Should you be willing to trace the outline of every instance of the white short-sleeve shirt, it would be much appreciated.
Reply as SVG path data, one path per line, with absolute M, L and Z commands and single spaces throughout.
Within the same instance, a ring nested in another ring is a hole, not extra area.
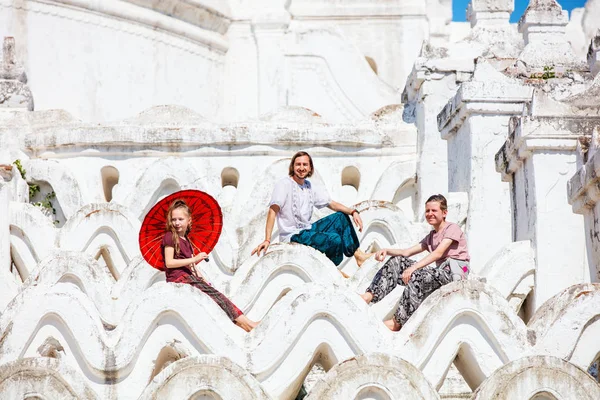
M 277 216 L 277 221 L 279 232 L 280 242 L 288 242 L 293 235 L 303 230 L 312 228 L 310 222 L 312 215 L 313 207 L 322 208 L 328 206 L 331 200 L 326 190 L 319 185 L 312 185 L 310 181 L 305 179 L 303 186 L 298 184 L 289 176 L 278 181 L 275 186 L 269 206 L 276 204 L 281 208 Z

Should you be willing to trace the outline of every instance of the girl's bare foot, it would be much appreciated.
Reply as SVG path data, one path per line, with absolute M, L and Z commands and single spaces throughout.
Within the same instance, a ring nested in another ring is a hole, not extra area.
M 365 293 L 361 295 L 361 298 L 368 304 L 372 301 L 373 297 L 373 294 L 369 292 L 365 292 Z
M 243 329 L 247 332 L 251 331 L 258 326 L 258 322 L 253 321 L 249 319 L 244 315 L 243 314 L 236 318 L 235 320 L 235 324 Z
M 374 254 L 375 253 L 364 253 L 359 247 L 354 254 L 358 267 L 361 267 L 364 262 Z
M 384 321 L 385 326 L 389 328 L 392 331 L 398 331 L 401 329 L 402 325 L 398 324 L 394 319 L 392 319 Z

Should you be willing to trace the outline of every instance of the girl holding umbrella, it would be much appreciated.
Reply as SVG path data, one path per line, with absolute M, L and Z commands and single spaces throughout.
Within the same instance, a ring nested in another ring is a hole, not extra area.
M 222 216 L 220 208 L 215 200 L 206 193 L 194 190 L 187 190 L 170 195 L 154 206 L 145 219 L 140 232 L 140 248 L 144 257 L 153 267 L 166 271 L 166 282 L 190 284 L 211 297 L 223 310 L 232 321 L 243 329 L 248 332 L 257 326 L 257 322 L 250 320 L 226 297 L 205 280 L 197 264 L 204 260 L 208 260 L 207 252 L 211 251 L 217 241 L 221 231 L 222 223 Z M 156 228 L 162 224 L 161 234 L 157 235 Z

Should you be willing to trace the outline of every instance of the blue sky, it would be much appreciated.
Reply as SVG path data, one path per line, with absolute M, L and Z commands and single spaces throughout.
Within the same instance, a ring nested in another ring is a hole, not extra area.
M 470 0 L 453 0 L 453 21 L 466 21 L 466 9 L 468 4 Z M 515 0 L 515 9 L 511 17 L 511 22 L 517 22 L 527 7 L 529 0 Z M 574 8 L 583 7 L 585 4 L 585 0 L 557 0 L 559 4 L 563 7 L 563 9 L 569 11 Z

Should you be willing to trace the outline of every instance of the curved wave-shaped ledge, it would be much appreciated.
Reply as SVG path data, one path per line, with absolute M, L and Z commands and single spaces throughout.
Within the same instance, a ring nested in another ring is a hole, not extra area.
M 37 358 L 27 358 L 4 364 L 0 366 L 0 394 L 2 398 L 11 399 L 40 398 L 74 400 L 87 399 L 91 400 L 98 399 L 97 394 L 91 389 L 77 372 L 59 360 L 52 358 L 39 357 Z
M 536 333 L 537 344 L 535 353 L 550 355 L 565 359 L 584 370 L 588 370 L 589 366 L 600 354 L 600 346 L 598 340 L 600 336 L 600 284 L 582 284 L 574 285 L 564 290 L 547 301 L 536 311 L 528 325 L 530 329 Z
M 213 355 L 205 355 L 194 357 L 189 357 L 173 362 L 151 381 L 140 396 L 138 400 L 147 400 L 164 398 L 183 399 L 190 399 L 199 394 L 209 394 L 221 399 L 258 400 L 267 400 L 271 398 L 256 379 L 244 369 L 227 358 Z
M 54 249 L 48 245 L 48 237 L 55 239 L 58 249 L 82 251 L 98 258 L 101 253 L 110 255 L 106 263 L 111 267 L 111 271 L 117 279 L 131 261 L 140 254 L 138 243 L 138 235 L 141 224 L 138 218 L 127 208 L 117 203 L 88 203 L 75 212 L 60 229 L 54 228 L 47 218 L 40 219 L 39 211 L 26 206 L 22 207 L 14 206 L 11 212 L 11 224 L 14 230 L 24 229 L 23 237 L 30 243 L 19 247 L 24 259 L 32 260 L 28 265 L 28 271 L 32 270 L 35 264 Z M 413 238 L 415 230 L 419 231 L 420 226 L 411 223 L 396 210 L 391 210 L 387 207 L 370 207 L 364 212 L 365 232 L 361 236 L 368 242 L 377 241 L 381 247 L 409 243 L 408 237 Z M 238 269 L 246 269 L 256 263 L 257 257 L 250 257 L 250 248 L 245 254 L 241 266 L 224 265 L 224 261 L 236 262 L 233 253 L 240 243 L 233 243 L 228 240 L 230 236 L 225 229 L 221 240 L 213 250 L 211 262 L 205 265 L 206 272 L 212 279 L 228 281 Z M 349 264 L 353 264 L 350 269 L 356 270 L 356 262 L 351 258 L 342 263 L 342 268 Z
M 374 399 L 414 399 L 431 400 L 440 399 L 438 394 L 420 371 L 410 363 L 400 358 L 381 353 L 370 353 L 361 355 L 343 362 L 335 366 L 319 381 L 315 385 L 306 400 L 345 399 L 361 399 L 365 398 Z
M 481 400 L 496 399 L 500 400 L 519 399 L 526 400 L 544 398 L 551 398 L 559 400 L 575 399 L 582 400 L 591 400 L 600 398 L 600 385 L 587 373 L 568 362 L 556 357 L 546 356 L 529 356 L 511 362 L 494 372 L 478 389 L 473 395 L 472 400 Z
M 188 354 L 214 354 L 227 357 L 250 372 L 273 397 L 285 397 L 305 376 L 316 356 L 326 357 L 333 364 L 366 352 L 383 352 L 403 358 L 421 370 L 434 387 L 439 387 L 449 367 L 460 351 L 474 372 L 466 378 L 474 388 L 495 370 L 506 363 L 533 352 L 527 329 L 505 300 L 491 287 L 475 280 L 447 284 L 428 298 L 398 334 L 389 331 L 358 296 L 337 285 L 306 284 L 292 290 L 269 311 L 257 329 L 247 335 L 233 324 L 209 297 L 186 285 L 157 284 L 145 291 L 128 306 L 118 326 L 107 330 L 91 300 L 73 285 L 60 283 L 37 296 L 18 296 L 0 319 L 0 361 L 4 363 L 35 355 L 39 348 L 51 338 L 64 348 L 65 357 L 71 365 L 78 365 L 91 386 L 98 387 L 97 392 L 108 385 L 116 392 L 137 390 L 138 394 L 153 375 L 156 359 L 167 341 L 180 343 Z
M 269 252 L 265 256 L 253 258 L 239 269 L 231 277 L 221 273 L 219 268 L 213 266 L 209 263 L 205 268 L 207 276 L 219 290 L 229 297 L 253 319 L 260 320 L 277 301 L 291 290 L 305 283 L 313 282 L 325 285 L 335 284 L 346 287 L 349 291 L 363 293 L 382 264 L 371 258 L 349 279 L 343 279 L 334 265 L 321 253 L 309 247 L 295 244 L 275 244 L 269 248 Z M 102 268 L 91 256 L 76 252 L 59 250 L 43 260 L 24 284 L 23 289 L 32 295 L 60 282 L 72 283 L 89 296 L 97 308 L 103 321 L 109 325 L 117 325 L 130 302 L 141 295 L 148 287 L 165 280 L 164 274 L 150 267 L 138 256 L 124 269 L 117 282 L 109 268 Z M 380 320 L 393 312 L 404 288 L 400 287 L 372 308 Z M 495 262 L 490 272 L 507 268 L 514 256 L 503 257 L 507 263 Z M 507 247 L 506 254 L 516 250 L 517 255 L 523 255 L 521 249 L 527 246 L 511 246 Z M 511 294 L 505 290 L 502 294 L 509 302 Z M 508 282 L 508 278 L 500 282 Z M 507 286 L 515 287 L 514 283 Z

